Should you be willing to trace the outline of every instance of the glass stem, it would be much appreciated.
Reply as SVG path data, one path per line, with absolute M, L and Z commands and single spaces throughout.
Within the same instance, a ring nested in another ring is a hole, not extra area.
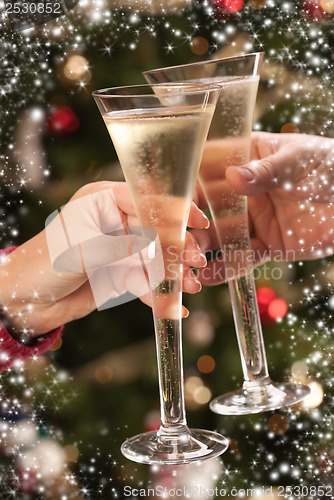
M 182 349 L 182 321 L 181 317 L 182 303 L 182 268 L 176 280 L 165 280 L 154 289 L 152 294 L 153 302 L 153 312 L 155 328 L 158 370 L 159 376 L 160 401 L 161 413 L 161 426 L 159 432 L 160 437 L 169 437 L 172 435 L 179 435 L 184 432 L 189 433 L 186 422 L 184 396 L 183 364 Z
M 257 303 L 255 283 L 252 271 L 249 275 L 228 281 L 232 305 L 232 308 L 240 353 L 244 378 L 245 382 L 259 382 L 269 378 L 263 335 Z

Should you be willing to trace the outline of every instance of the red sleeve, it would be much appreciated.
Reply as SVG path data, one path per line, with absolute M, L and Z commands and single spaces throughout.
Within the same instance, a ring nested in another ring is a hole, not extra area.
M 43 353 L 51 347 L 57 340 L 61 334 L 63 328 L 62 326 L 48 333 L 35 338 L 29 342 L 29 346 L 21 343 L 14 339 L 7 330 L 0 318 L 0 371 L 6 370 L 15 364 L 15 361 L 22 360 Z M 15 247 L 11 247 L 0 251 L 0 255 L 5 253 L 9 253 L 15 249 Z

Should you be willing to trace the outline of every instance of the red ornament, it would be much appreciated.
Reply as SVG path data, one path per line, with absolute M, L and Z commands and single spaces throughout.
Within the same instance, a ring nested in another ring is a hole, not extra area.
M 40 485 L 40 481 L 37 479 L 36 472 L 32 464 L 31 469 L 27 470 L 28 469 L 23 469 L 17 466 L 14 473 L 13 487 L 18 489 L 20 492 L 32 495 L 36 494 Z
M 54 111 L 51 115 L 49 119 L 49 129 L 51 134 L 56 135 L 63 135 L 67 133 L 71 133 L 75 132 L 78 128 L 80 123 L 78 118 L 74 111 L 70 107 L 66 106 L 61 106 Z
M 233 14 L 239 11 L 243 8 L 244 2 L 244 0 L 214 0 L 214 4 L 218 10 L 222 13 Z
M 303 0 L 301 6 L 304 17 L 310 21 L 317 21 L 317 20 L 326 18 L 328 15 L 324 10 L 321 5 L 321 0 Z
M 224 6 L 228 12 L 235 13 L 241 10 L 244 4 L 244 0 L 224 0 Z

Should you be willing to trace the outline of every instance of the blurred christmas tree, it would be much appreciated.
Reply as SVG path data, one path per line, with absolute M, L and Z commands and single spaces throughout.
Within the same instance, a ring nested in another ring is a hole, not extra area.
M 79 186 L 102 179 L 117 180 L 123 179 L 110 139 L 89 93 L 97 88 L 144 82 L 141 72 L 150 68 L 196 61 L 213 55 L 220 57 L 261 50 L 266 53 L 258 100 L 254 129 L 272 131 L 294 131 L 333 136 L 333 0 L 300 1 L 248 0 L 159 1 L 104 0 L 93 2 L 81 0 L 71 13 L 40 27 L 16 34 L 3 25 L 1 33 L 1 117 L 0 145 L 2 186 L 1 230 L 2 246 L 21 243 L 42 229 L 47 215 L 67 201 Z M 51 364 L 46 357 L 26 363 L 22 368 L 2 374 L 2 466 L 1 498 L 122 498 L 124 485 L 173 484 L 177 481 L 170 470 L 150 472 L 146 466 L 136 466 L 121 457 L 119 447 L 125 437 L 158 426 L 158 392 L 151 311 L 138 301 L 93 314 L 66 327 L 63 339 L 50 354 Z M 333 434 L 333 298 L 334 266 L 330 258 L 317 261 L 280 264 L 280 280 L 268 264 L 258 278 L 258 294 L 271 373 L 276 380 L 294 379 L 311 385 L 311 396 L 299 407 L 249 417 L 218 417 L 207 411 L 210 398 L 240 386 L 241 372 L 226 285 L 204 290 L 197 296 L 183 298 L 192 314 L 184 323 L 185 390 L 189 424 L 193 427 L 215 428 L 231 439 L 230 449 L 223 457 L 223 473 L 217 465 L 188 470 L 189 478 L 202 473 L 226 489 L 276 485 L 305 486 L 303 496 L 314 498 L 309 487 L 322 483 L 334 488 L 332 464 L 334 459 Z

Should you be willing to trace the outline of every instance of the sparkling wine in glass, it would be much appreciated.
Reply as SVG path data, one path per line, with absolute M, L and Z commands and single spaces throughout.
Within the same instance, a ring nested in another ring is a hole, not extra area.
M 157 231 L 161 247 L 164 267 L 164 277 L 162 281 L 156 281 L 157 274 L 154 270 L 154 262 L 146 267 L 152 296 L 152 305 L 155 329 L 160 392 L 161 426 L 157 432 L 148 432 L 133 437 L 124 442 L 121 451 L 128 459 L 147 464 L 181 464 L 214 457 L 224 452 L 228 445 L 226 438 L 214 432 L 188 428 L 185 413 L 181 329 L 183 254 L 185 240 L 186 226 L 203 150 L 220 88 L 211 86 L 175 85 L 169 84 L 161 86 L 150 85 L 114 88 L 94 92 L 93 96 L 99 108 L 118 155 L 144 236 L 146 227 Z
M 269 376 L 263 336 L 258 308 L 251 253 L 247 211 L 247 197 L 239 194 L 230 186 L 225 177 L 225 169 L 230 166 L 240 166 L 248 162 L 250 157 L 251 135 L 253 118 L 263 52 L 245 55 L 147 71 L 143 74 L 150 83 L 175 82 L 209 82 L 222 85 L 220 95 L 210 129 L 202 160 L 199 177 L 200 183 L 207 199 L 214 223 L 223 258 L 231 299 L 233 313 L 244 378 L 242 389 L 215 398 L 210 404 L 211 410 L 217 413 L 233 415 L 255 413 L 271 410 L 299 402 L 309 394 L 309 388 L 300 384 L 286 383 L 274 383 Z

